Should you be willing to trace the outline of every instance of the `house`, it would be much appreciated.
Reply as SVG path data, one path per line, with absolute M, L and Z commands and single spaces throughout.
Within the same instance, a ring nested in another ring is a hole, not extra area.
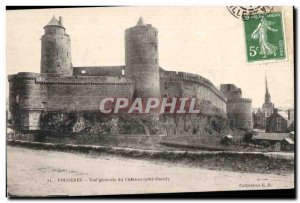
M 293 122 L 293 118 L 291 118 L 290 114 L 283 111 L 277 110 L 279 109 L 274 109 L 273 113 L 266 119 L 266 132 L 271 133 L 285 133 L 290 131 L 291 129 L 289 128 Z
M 227 145 L 233 142 L 233 136 L 231 135 L 227 135 L 223 136 L 221 140 L 221 144 Z
M 273 146 L 273 150 L 275 151 L 279 151 L 285 149 L 292 148 L 292 147 L 288 145 L 291 145 L 290 140 L 293 142 L 293 140 L 289 138 L 290 135 L 289 133 L 269 133 L 259 132 L 252 137 L 252 141 L 254 144 L 261 145 L 267 148 Z M 287 140 L 286 140 L 287 138 L 289 139 Z
M 259 129 L 265 129 L 265 125 L 266 119 L 265 114 L 261 111 L 260 107 L 255 114 L 254 112 L 253 115 L 253 122 L 254 126 L 252 127 Z
M 278 143 L 281 143 L 285 138 L 289 138 L 289 133 L 271 133 L 259 132 L 256 134 L 254 134 L 253 138 L 252 136 L 252 141 L 256 144 L 269 143 L 271 145 Z

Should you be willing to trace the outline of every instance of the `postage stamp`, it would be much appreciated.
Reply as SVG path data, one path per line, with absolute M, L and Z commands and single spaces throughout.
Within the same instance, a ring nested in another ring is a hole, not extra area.
M 252 62 L 268 60 L 282 60 L 286 59 L 286 52 L 285 45 L 284 32 L 283 17 L 281 12 L 274 13 L 256 14 L 246 16 L 247 20 L 244 21 L 245 36 L 246 40 L 247 58 L 247 62 Z

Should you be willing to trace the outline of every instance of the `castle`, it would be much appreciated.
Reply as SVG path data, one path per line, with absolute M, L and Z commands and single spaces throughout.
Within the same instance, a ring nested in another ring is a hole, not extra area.
M 62 16 L 57 20 L 54 16 L 44 28 L 45 32 L 41 39 L 41 64 L 40 73 L 22 72 L 8 76 L 9 84 L 9 108 L 15 128 L 24 131 L 30 131 L 41 130 L 41 123 L 40 125 L 41 114 L 45 112 L 95 112 L 99 111 L 99 102 L 106 97 L 122 97 L 131 99 L 137 97 L 145 98 L 150 97 L 196 97 L 202 106 L 201 113 L 217 115 L 229 118 L 235 127 L 250 130 L 252 129 L 251 99 L 241 99 L 241 90 L 232 85 L 221 85 L 221 91 L 215 87 L 211 81 L 199 75 L 182 72 L 171 71 L 167 71 L 159 66 L 158 41 L 158 30 L 150 24 L 146 24 L 141 17 L 135 26 L 125 30 L 125 66 L 117 66 L 73 67 L 71 55 L 71 40 L 64 27 Z

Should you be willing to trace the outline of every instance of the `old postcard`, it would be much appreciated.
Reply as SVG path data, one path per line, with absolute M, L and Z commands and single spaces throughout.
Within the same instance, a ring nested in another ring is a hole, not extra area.
M 7 192 L 10 197 L 93 196 L 104 195 L 204 192 L 294 189 L 294 144 L 295 131 L 294 112 L 294 70 L 293 7 L 267 6 L 197 6 L 193 7 L 115 7 L 20 9 L 6 11 L 7 90 Z

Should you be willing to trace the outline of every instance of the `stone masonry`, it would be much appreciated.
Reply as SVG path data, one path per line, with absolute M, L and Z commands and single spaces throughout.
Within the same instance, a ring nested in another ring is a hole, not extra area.
M 216 88 L 211 81 L 199 75 L 182 72 L 166 71 L 159 66 L 158 43 L 158 30 L 149 24 L 145 24 L 141 17 L 136 26 L 126 29 L 125 34 L 125 66 L 115 66 L 73 67 L 71 55 L 71 40 L 64 27 L 62 17 L 57 20 L 54 16 L 49 23 L 44 27 L 45 33 L 42 37 L 41 69 L 41 73 L 22 72 L 8 77 L 9 83 L 9 107 L 15 127 L 20 130 L 26 131 L 41 130 L 40 121 L 40 117 L 43 112 L 94 112 L 99 111 L 99 105 L 101 100 L 106 97 L 124 97 L 130 99 L 137 97 L 145 98 L 154 97 L 196 97 L 202 106 L 201 113 L 208 114 L 216 114 L 225 117 L 227 112 L 230 118 L 240 112 L 239 116 L 240 122 L 236 127 L 240 127 L 250 129 L 252 121 L 248 119 L 248 110 L 251 118 L 251 100 L 229 95 L 230 91 L 221 91 Z M 226 86 L 221 86 L 222 90 Z

